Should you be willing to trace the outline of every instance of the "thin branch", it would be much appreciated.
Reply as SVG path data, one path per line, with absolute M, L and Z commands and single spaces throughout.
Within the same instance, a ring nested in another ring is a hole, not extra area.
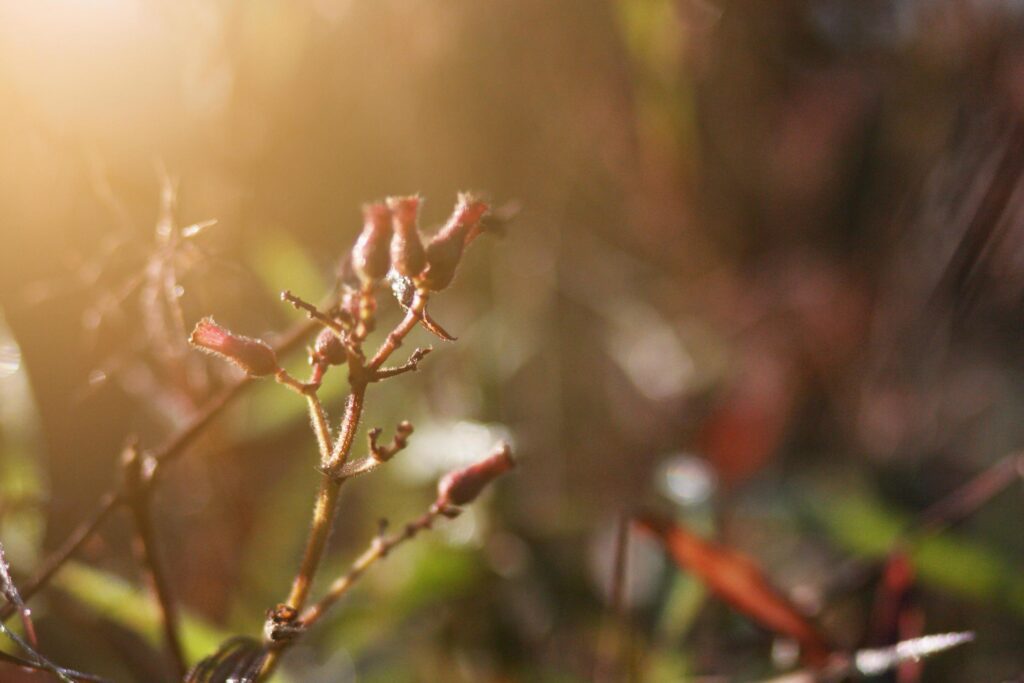
M 299 621 L 303 628 L 307 629 L 319 620 L 329 608 L 348 592 L 359 579 L 373 564 L 387 556 L 395 547 L 415 537 L 419 532 L 430 529 L 437 518 L 444 515 L 446 511 L 433 505 L 430 510 L 404 526 L 402 531 L 389 537 L 378 534 L 370 545 L 353 563 L 348 571 L 332 583 L 324 597 L 304 611 Z
M 330 457 L 332 438 L 324 409 L 321 401 L 316 393 L 311 393 L 307 395 L 307 399 L 311 420 L 317 439 L 322 467 L 326 466 Z
M 30 611 L 26 606 L 15 584 L 12 579 L 2 545 L 0 545 L 0 591 L 10 606 L 14 607 L 21 616 L 27 639 L 21 638 L 0 621 L 0 631 L 23 650 L 32 659 L 27 665 L 34 669 L 49 671 L 56 675 L 58 679 L 67 683 L 72 683 L 73 677 L 82 678 L 77 672 L 72 672 L 51 662 L 38 652 L 38 643 L 33 625 L 30 616 Z M 19 662 L 24 661 L 10 655 L 4 659 L 13 659 Z
M 386 462 L 408 445 L 408 439 L 414 430 L 413 425 L 406 419 L 397 425 L 394 436 L 388 445 L 378 445 L 378 439 L 381 432 L 381 428 L 374 428 L 367 433 L 368 448 L 371 459 L 379 463 Z
M 406 362 L 401 365 L 390 368 L 382 368 L 373 372 L 373 381 L 378 381 L 400 375 L 409 372 L 417 371 L 419 363 L 433 350 L 431 346 L 423 348 L 417 348 Z
M 381 366 L 400 345 L 404 339 L 422 319 L 427 300 L 427 296 L 423 293 L 417 292 L 408 308 L 403 319 L 388 335 L 384 342 L 367 364 L 367 369 L 377 371 Z
M 629 651 L 628 644 L 626 604 L 626 581 L 628 573 L 629 533 L 631 524 L 628 514 L 621 513 L 616 523 L 614 550 L 614 561 L 609 593 L 608 612 L 606 616 L 597 656 L 597 664 L 594 677 L 595 681 L 611 681 L 623 679 L 628 665 L 627 658 Z
M 164 638 L 178 677 L 183 677 L 188 668 L 180 636 L 180 622 L 179 613 L 171 591 L 171 583 L 160 559 L 155 527 L 152 522 L 151 499 L 152 489 L 146 486 L 157 461 L 142 456 L 135 444 L 130 444 L 124 453 L 123 464 L 125 476 L 126 500 L 132 516 L 137 536 L 137 550 L 139 562 L 148 575 L 159 607 Z
M 343 333 L 343 328 L 338 322 L 328 315 L 322 312 L 314 305 L 295 295 L 290 290 L 286 290 L 281 293 L 281 300 L 289 303 L 295 308 L 306 312 L 309 319 L 317 321 L 322 325 L 329 328 L 339 334 Z
M 367 434 L 369 456 L 357 462 L 348 462 L 338 471 L 330 473 L 337 480 L 344 480 L 368 473 L 373 471 L 388 461 L 408 445 L 408 437 L 413 433 L 413 425 L 407 421 L 403 421 L 397 426 L 395 435 L 390 443 L 386 445 L 380 445 L 376 442 L 381 432 L 381 428 L 372 428 Z
M 1015 452 L 1004 457 L 984 470 L 962 486 L 956 489 L 923 512 L 917 522 L 917 533 L 924 535 L 938 533 L 957 521 L 971 515 L 1015 481 L 1024 477 L 1024 452 Z
M 96 510 L 76 527 L 59 547 L 45 558 L 28 584 L 22 587 L 21 593 L 24 600 L 29 600 L 52 579 L 53 575 L 80 550 L 83 545 L 92 537 L 115 509 L 125 501 L 119 492 L 112 490 L 102 496 Z M 215 420 L 253 381 L 247 376 L 236 380 L 208 402 L 200 412 L 184 427 L 168 439 L 151 454 L 158 464 L 148 485 L 154 487 L 158 475 L 164 465 L 180 456 L 205 428 Z M 295 327 L 283 337 L 275 347 L 276 354 L 284 355 L 297 347 L 318 325 L 312 321 L 307 321 Z M 0 609 L 0 622 L 8 620 L 17 611 L 9 604 Z
M 31 619 L 31 612 L 24 602 L 10 574 L 10 570 L 2 544 L 0 544 L 0 591 L 9 604 L 15 608 L 21 619 L 26 636 L 33 647 L 38 647 L 38 641 L 33 623 Z
M 79 524 L 58 548 L 47 557 L 27 584 L 23 585 L 21 591 L 22 598 L 26 601 L 30 600 L 38 591 L 46 585 L 57 571 L 91 538 L 110 515 L 123 501 L 119 494 L 109 492 L 102 497 L 96 510 Z M 0 609 L 0 623 L 4 622 L 16 613 L 16 608 L 9 604 Z
M 94 675 L 81 672 L 71 669 L 58 667 L 47 660 L 42 663 L 25 659 L 0 651 L 0 661 L 31 670 L 38 671 L 47 671 L 53 673 L 59 677 L 63 674 L 65 680 L 79 681 L 91 683 L 110 683 L 109 679 Z M 11 633 L 7 627 L 0 624 L 0 631 L 12 638 L 17 643 L 22 639 Z

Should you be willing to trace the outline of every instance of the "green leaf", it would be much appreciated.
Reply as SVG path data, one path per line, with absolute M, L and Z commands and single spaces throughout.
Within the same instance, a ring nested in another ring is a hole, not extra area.
M 912 560 L 920 578 L 924 583 L 956 593 L 964 597 L 984 601 L 1007 608 L 1024 617 L 1024 574 L 993 548 L 958 534 L 947 533 L 920 539 L 906 538 Z M 885 506 L 882 502 L 866 493 L 834 494 L 811 503 L 812 514 L 824 527 L 832 539 L 847 550 L 866 557 L 881 558 L 891 551 L 906 529 L 910 528 L 911 517 Z
M 75 562 L 70 562 L 56 576 L 53 582 L 56 587 L 68 593 L 95 612 L 139 634 L 156 647 L 161 646 L 161 631 L 159 609 L 154 599 L 148 591 L 133 585 L 118 576 Z M 217 650 L 219 644 L 232 636 L 196 616 L 183 611 L 181 621 L 182 641 L 187 659 L 192 663 Z

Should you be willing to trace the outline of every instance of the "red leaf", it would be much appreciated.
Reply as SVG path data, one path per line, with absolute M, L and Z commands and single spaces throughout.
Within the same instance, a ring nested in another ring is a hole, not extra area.
M 825 664 L 831 649 L 814 624 L 772 585 L 752 560 L 740 553 L 724 546 L 701 538 L 669 520 L 649 515 L 642 515 L 635 520 L 638 526 L 658 537 L 679 567 L 698 576 L 716 596 L 770 631 L 793 638 L 800 643 L 803 658 L 806 663 L 816 666 Z

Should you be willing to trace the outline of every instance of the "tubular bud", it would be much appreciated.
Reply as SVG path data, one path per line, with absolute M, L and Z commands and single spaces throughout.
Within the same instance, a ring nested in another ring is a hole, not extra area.
M 389 250 L 392 233 L 391 214 L 385 203 L 372 203 L 363 206 L 363 229 L 352 250 L 352 267 L 363 284 L 369 284 L 377 281 L 386 276 L 390 268 L 390 257 Z
M 273 374 L 280 370 L 274 350 L 263 341 L 235 334 L 220 326 L 209 316 L 198 322 L 189 339 L 190 344 L 200 349 L 225 358 L 239 367 L 251 376 L 258 377 Z
M 468 243 L 472 234 L 477 231 L 480 221 L 489 209 L 488 205 L 467 193 L 459 194 L 457 204 L 449 220 L 435 236 L 431 239 L 426 248 L 427 268 L 421 276 L 422 283 L 430 290 L 439 291 L 445 288 L 451 283 L 465 247 Z
M 514 467 L 515 463 L 511 455 L 510 448 L 507 444 L 501 444 L 496 453 L 481 461 L 465 468 L 448 473 L 438 482 L 438 497 L 435 505 L 439 510 L 449 506 L 463 506 L 473 501 L 491 481 Z
M 393 234 L 390 247 L 392 265 L 399 274 L 410 278 L 419 275 L 426 265 L 425 253 L 418 227 L 418 217 L 420 198 L 416 195 L 404 197 L 392 197 L 387 200 L 387 204 L 392 214 Z

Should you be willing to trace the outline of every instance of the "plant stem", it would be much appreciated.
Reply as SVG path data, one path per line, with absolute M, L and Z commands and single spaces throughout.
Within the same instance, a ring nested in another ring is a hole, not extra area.
M 184 677 L 187 670 L 187 662 L 179 635 L 180 622 L 177 607 L 171 592 L 171 585 L 159 556 L 155 529 L 152 522 L 152 513 L 150 505 L 150 490 L 139 485 L 131 497 L 129 503 L 136 530 L 139 547 L 140 563 L 149 575 L 160 610 L 162 626 L 166 643 L 179 678 Z
M 343 480 L 335 476 L 343 468 L 349 457 L 363 409 L 368 382 L 372 373 L 380 367 L 400 345 L 421 319 L 426 303 L 426 296 L 417 293 L 404 318 L 388 335 L 371 360 L 363 366 L 355 364 L 355 358 L 350 356 L 350 378 L 351 390 L 338 436 L 325 462 L 321 462 L 324 473 L 314 503 L 310 533 L 299 569 L 294 579 L 286 604 L 298 612 L 303 608 L 322 559 L 331 530 Z M 270 649 L 257 680 L 266 680 L 273 672 L 290 641 L 281 641 Z M 326 428 L 326 422 L 321 420 L 322 414 L 311 401 L 314 428 L 321 446 L 321 459 L 324 453 L 321 430 Z
M 432 507 L 428 512 L 406 525 L 400 533 L 384 538 L 378 537 L 353 563 L 348 571 L 333 582 L 324 597 L 304 611 L 299 621 L 304 628 L 308 628 L 321 618 L 327 610 L 349 591 L 367 569 L 384 557 L 396 546 L 411 539 L 421 531 L 430 529 L 440 514 L 440 509 Z
M 422 318 L 427 302 L 427 295 L 417 292 L 403 319 L 388 335 L 384 342 L 373 357 L 367 364 L 367 368 L 376 371 L 401 344 L 403 340 Z
M 326 467 L 331 453 L 331 435 L 322 403 L 319 398 L 315 393 L 308 393 L 307 398 L 311 420 L 317 439 L 322 467 Z
M 331 462 L 338 462 L 343 465 L 348 456 L 363 408 L 366 385 L 359 383 L 354 386 L 348 399 L 340 433 L 334 449 L 321 447 L 321 460 L 327 455 L 327 462 L 322 462 L 324 471 L 314 503 L 310 533 L 299 568 L 294 579 L 286 604 L 300 611 L 306 601 L 329 538 L 343 480 L 332 476 Z M 257 680 L 265 680 L 271 675 L 287 643 L 281 643 L 269 651 Z M 318 414 L 313 420 L 318 432 L 320 420 Z M 317 413 L 311 402 L 311 411 Z
M 330 476 L 331 462 L 337 461 L 343 464 L 348 454 L 361 416 L 364 399 L 365 387 L 355 387 L 348 400 L 341 430 L 327 469 L 322 479 L 315 501 L 310 534 L 299 569 L 294 579 L 286 604 L 299 611 L 304 605 L 324 551 L 330 532 L 341 485 L 341 481 Z

